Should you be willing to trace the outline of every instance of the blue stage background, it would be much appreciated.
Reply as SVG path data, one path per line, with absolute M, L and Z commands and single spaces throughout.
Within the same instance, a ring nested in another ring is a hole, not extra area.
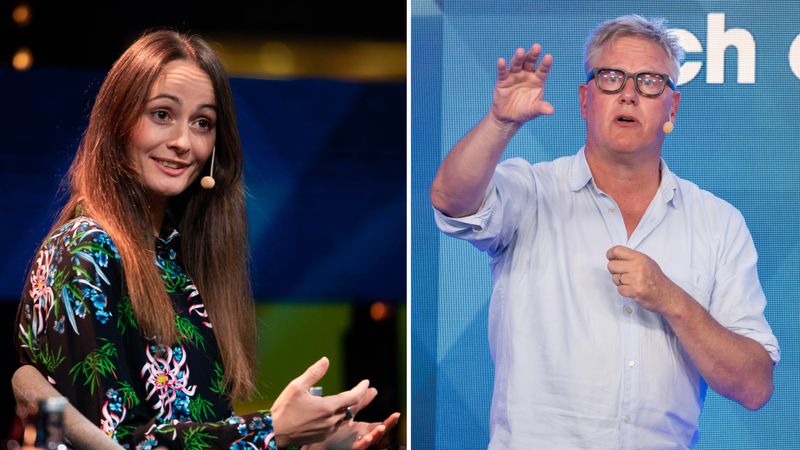
M 406 134 L 406 92 L 404 82 L 353 82 L 308 79 L 282 80 L 231 78 L 244 150 L 254 294 L 257 299 L 372 302 L 377 299 L 404 306 L 406 295 Z M 0 209 L 5 213 L 0 223 L 3 257 L 0 261 L 0 301 L 17 303 L 34 252 L 49 228 L 64 197 L 58 190 L 69 166 L 105 72 L 39 66 L 25 73 L 0 65 L 0 130 Z
M 800 39 L 791 47 L 800 32 L 800 3 L 785 1 L 659 1 L 647 2 L 473 1 L 455 2 L 412 0 L 411 82 L 412 362 L 412 443 L 415 449 L 486 449 L 493 374 L 487 341 L 487 315 L 491 284 L 488 258 L 464 242 L 446 237 L 436 231 L 427 192 L 438 165 L 451 146 L 482 118 L 490 106 L 497 57 L 510 58 L 514 50 L 538 42 L 555 58 L 544 97 L 555 106 L 555 116 L 540 118 L 520 129 L 504 157 L 522 156 L 533 162 L 575 153 L 585 141 L 584 123 L 579 113 L 578 86 L 583 80 L 582 51 L 586 36 L 601 21 L 629 13 L 668 18 L 670 28 L 686 30 L 698 40 L 687 55 L 684 76 L 693 66 L 700 71 L 678 88 L 682 95 L 675 131 L 666 139 L 663 156 L 672 171 L 735 205 L 744 215 L 759 253 L 759 273 L 768 301 L 766 315 L 782 347 L 782 360 L 775 370 L 775 392 L 768 405 L 754 413 L 709 391 L 702 415 L 699 449 L 797 449 L 800 444 L 800 300 L 800 204 L 797 200 L 800 190 Z

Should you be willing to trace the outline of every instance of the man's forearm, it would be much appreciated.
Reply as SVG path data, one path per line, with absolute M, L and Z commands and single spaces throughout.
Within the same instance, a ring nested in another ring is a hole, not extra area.
M 432 203 L 434 207 L 451 217 L 463 217 L 474 213 L 479 209 L 486 189 L 498 162 L 511 139 L 518 129 L 519 125 L 500 123 L 489 113 L 465 136 L 453 147 L 441 165 L 432 184 L 430 194 Z
M 729 331 L 713 318 L 705 309 L 683 290 L 676 286 L 676 291 L 671 295 L 682 296 L 676 303 L 678 306 L 665 316 L 681 344 L 691 358 L 706 381 L 716 392 L 741 404 L 749 409 L 757 409 L 763 406 L 771 396 L 773 388 L 773 366 L 770 356 L 761 344 L 749 338 Z

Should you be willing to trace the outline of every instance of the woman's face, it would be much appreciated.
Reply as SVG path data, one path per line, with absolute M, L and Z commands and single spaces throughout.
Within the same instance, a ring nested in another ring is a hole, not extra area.
M 180 194 L 197 179 L 211 154 L 216 138 L 217 108 L 214 92 L 209 76 L 192 61 L 176 60 L 167 64 L 151 88 L 145 107 L 132 130 L 128 151 L 134 167 L 147 190 L 151 202 L 166 202 L 169 198 Z

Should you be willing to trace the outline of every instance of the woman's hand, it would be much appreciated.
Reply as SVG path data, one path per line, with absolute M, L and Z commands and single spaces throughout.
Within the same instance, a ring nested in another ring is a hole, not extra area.
M 345 420 L 345 410 L 349 407 L 353 415 L 363 405 L 367 405 L 378 392 L 373 388 L 369 388 L 369 380 L 364 380 L 352 389 L 335 395 L 323 397 L 312 396 L 308 391 L 324 376 L 329 366 L 329 360 L 324 357 L 311 366 L 300 376 L 289 383 L 272 405 L 271 413 L 275 435 L 275 442 L 278 447 L 306 444 L 324 441 L 341 427 L 352 421 Z
M 319 443 L 303 446 L 301 450 L 365 450 L 369 448 L 383 449 L 391 445 L 390 438 L 390 432 L 396 425 L 401 414 L 397 412 L 390 415 L 387 419 L 382 422 L 376 422 L 370 423 L 364 422 L 352 421 L 338 428 L 336 432 L 330 436 L 324 441 Z

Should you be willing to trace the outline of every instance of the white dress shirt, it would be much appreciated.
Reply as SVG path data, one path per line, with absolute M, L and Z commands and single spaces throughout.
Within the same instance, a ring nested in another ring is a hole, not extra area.
M 671 173 L 662 161 L 660 187 L 630 239 L 615 201 L 596 187 L 582 148 L 576 155 L 533 165 L 518 157 L 499 164 L 479 211 L 469 217 L 451 218 L 436 210 L 436 223 L 444 233 L 468 241 L 492 257 L 493 290 L 489 313 L 489 345 L 495 367 L 489 449 L 690 449 L 698 439 L 698 420 L 707 385 L 665 319 L 619 294 L 607 269 L 606 251 L 619 244 L 649 255 L 667 276 L 701 304 L 723 327 L 761 343 L 776 364 L 780 357 L 779 345 L 763 315 L 766 302 L 757 274 L 755 247 L 742 215 L 728 203 Z

